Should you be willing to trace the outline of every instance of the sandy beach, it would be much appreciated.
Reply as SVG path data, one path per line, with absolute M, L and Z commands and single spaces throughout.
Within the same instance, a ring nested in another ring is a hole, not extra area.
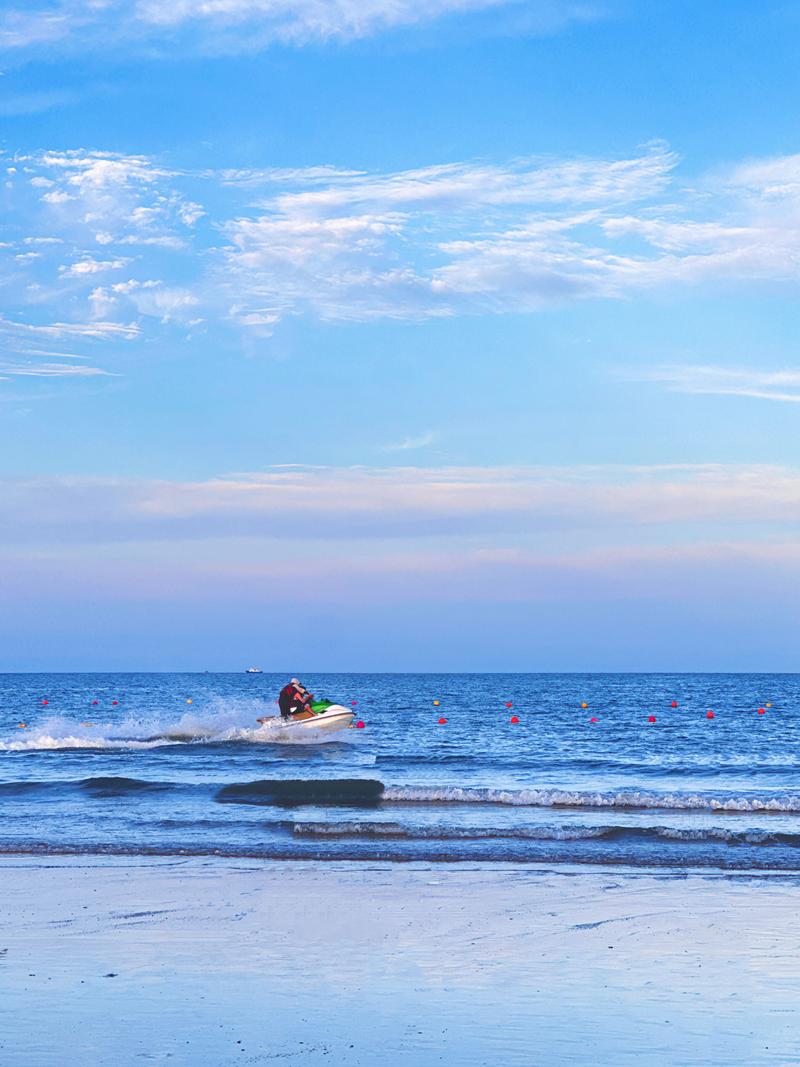
M 209 1065 L 285 1062 L 355 1064 L 562 1064 L 787 1065 L 800 1063 L 800 880 L 793 876 L 728 876 L 494 866 L 266 863 L 253 861 L 6 858 L 0 866 L 3 935 L 0 945 L 0 1041 L 3 1063 L 17 1067 L 154 1063 Z

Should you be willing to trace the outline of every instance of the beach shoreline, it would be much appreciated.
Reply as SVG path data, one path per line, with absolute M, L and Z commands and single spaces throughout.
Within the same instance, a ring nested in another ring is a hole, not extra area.
M 155 1063 L 206 1065 L 287 1062 L 369 1065 L 381 1063 L 787 1065 L 800 1061 L 800 874 L 659 871 L 489 864 L 409 864 L 246 860 L 7 856 L 0 859 L 3 934 L 0 946 L 0 1054 L 11 1067 L 48 1067 L 72 1059 L 85 1065 Z

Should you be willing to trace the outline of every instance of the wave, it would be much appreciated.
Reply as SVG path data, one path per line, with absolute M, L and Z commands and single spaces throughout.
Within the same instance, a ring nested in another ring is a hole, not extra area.
M 536 807 L 671 809 L 709 811 L 800 813 L 800 795 L 740 795 L 716 796 L 698 793 L 685 794 L 675 793 L 664 794 L 649 791 L 627 790 L 606 792 L 554 789 L 501 789 L 470 787 L 439 787 L 402 786 L 386 788 L 382 800 L 389 803 L 452 804 L 493 804 Z
M 730 830 L 715 827 L 701 828 L 648 827 L 615 825 L 598 826 L 476 827 L 437 826 L 409 827 L 394 822 L 367 822 L 344 821 L 295 823 L 291 830 L 296 837 L 320 838 L 401 839 L 409 841 L 527 841 L 531 842 L 632 841 L 670 842 L 696 845 L 710 844 L 800 847 L 800 833 L 775 832 L 756 829 Z
M 367 779 L 275 779 L 228 785 L 219 790 L 215 798 L 219 803 L 272 804 L 290 806 L 312 804 L 372 806 L 379 802 L 385 787 L 380 781 Z
M 270 779 L 233 783 L 221 787 L 207 783 L 174 782 L 124 777 L 93 777 L 79 780 L 20 781 L 0 783 L 0 796 L 23 796 L 49 790 L 80 791 L 92 797 L 126 796 L 158 791 L 176 790 L 206 793 L 217 802 L 283 806 L 314 805 L 399 806 L 416 804 L 433 806 L 473 804 L 541 808 L 672 810 L 739 813 L 790 814 L 800 812 L 800 794 L 748 794 L 664 793 L 642 790 L 629 790 L 598 792 L 550 788 L 532 789 L 499 789 L 486 787 L 428 786 L 387 786 L 379 780 L 370 778 Z
M 800 860 L 792 850 L 714 849 L 676 852 L 668 849 L 638 849 L 623 841 L 590 850 L 581 849 L 580 842 L 564 840 L 544 840 L 539 842 L 485 841 L 478 845 L 465 841 L 352 840 L 348 842 L 295 839 L 282 842 L 277 840 L 242 846 L 212 843 L 186 845 L 175 842 L 151 844 L 129 842 L 9 841 L 0 839 L 0 856 L 114 856 L 152 858 L 214 858 L 223 860 L 242 859 L 269 861 L 432 863 L 473 863 L 495 862 L 536 865 L 549 864 L 672 870 L 684 876 L 687 869 L 713 869 L 736 872 L 785 871 L 797 876 Z
M 183 785 L 173 782 L 137 779 L 133 778 L 108 776 L 73 780 L 21 781 L 0 783 L 0 797 L 23 797 L 40 792 L 83 793 L 95 798 L 123 796 L 180 789 L 191 789 L 196 787 Z
M 783 753 L 779 760 L 749 754 L 719 758 L 717 754 L 700 754 L 695 758 L 684 757 L 679 761 L 673 761 L 660 755 L 633 760 L 602 756 L 592 757 L 567 756 L 563 757 L 549 757 L 544 754 L 540 757 L 499 755 L 493 761 L 482 754 L 431 753 L 400 755 L 376 755 L 376 762 L 381 768 L 394 769 L 417 766 L 446 767 L 450 770 L 475 768 L 522 771 L 627 773 L 645 777 L 711 777 L 720 775 L 743 776 L 796 773 L 800 767 L 800 758 Z

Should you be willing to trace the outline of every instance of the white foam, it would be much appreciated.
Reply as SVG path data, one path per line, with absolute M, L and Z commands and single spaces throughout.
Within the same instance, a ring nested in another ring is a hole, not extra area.
M 257 719 L 278 714 L 275 703 L 253 699 L 228 701 L 219 698 L 203 709 L 194 709 L 175 718 L 150 715 L 142 718 L 128 717 L 117 722 L 83 724 L 61 717 L 51 717 L 34 727 L 22 730 L 0 742 L 0 751 L 25 751 L 71 749 L 147 749 L 180 744 L 208 744 L 230 742 L 256 743 L 309 744 L 340 740 L 339 736 L 321 735 L 314 731 L 288 731 L 280 722 L 255 725 Z
M 474 803 L 545 807 L 633 808 L 731 811 L 736 812 L 800 812 L 800 795 L 787 795 L 770 797 L 728 796 L 718 797 L 700 794 L 662 794 L 636 790 L 605 793 L 548 789 L 501 790 L 488 788 L 462 788 L 412 787 L 388 787 L 383 794 L 384 801 L 427 803 Z

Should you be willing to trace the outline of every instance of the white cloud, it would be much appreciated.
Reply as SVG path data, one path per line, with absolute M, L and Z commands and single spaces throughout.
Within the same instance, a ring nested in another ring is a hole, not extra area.
M 89 294 L 89 300 L 95 314 L 102 318 L 114 313 L 120 305 L 126 302 L 133 305 L 139 314 L 157 318 L 164 323 L 175 320 L 182 321 L 199 305 L 199 298 L 190 291 L 184 288 L 164 286 L 160 280 L 144 280 L 130 279 L 125 282 L 116 283 L 106 288 L 98 287 Z
M 66 36 L 74 24 L 71 21 L 69 11 L 60 5 L 38 10 L 8 9 L 0 15 L 0 48 L 11 50 L 49 44 Z
M 625 377 L 664 384 L 670 391 L 698 395 L 734 396 L 794 403 L 800 402 L 800 370 L 788 370 L 768 371 L 752 369 L 741 369 L 709 365 L 693 365 L 668 364 L 629 372 Z
M 74 275 L 81 276 L 121 269 L 125 267 L 130 260 L 125 259 L 121 259 L 102 261 L 94 260 L 90 258 L 85 258 L 68 265 L 60 265 L 59 272 L 66 275 Z
M 0 484 L 0 540 L 156 541 L 263 539 L 290 543 L 324 538 L 331 551 L 342 541 L 361 544 L 418 542 L 432 548 L 446 541 L 449 550 L 491 550 L 498 562 L 514 562 L 534 554 L 594 553 L 596 564 L 604 552 L 634 561 L 652 554 L 682 553 L 701 542 L 737 544 L 736 530 L 766 558 L 781 558 L 775 546 L 792 543 L 800 513 L 800 470 L 791 467 L 706 465 L 662 467 L 445 467 L 321 468 L 283 467 L 192 482 L 90 478 L 7 479 Z M 92 375 L 96 370 L 67 369 L 52 363 L 39 376 Z
M 347 41 L 368 37 L 389 30 L 424 25 L 449 16 L 463 19 L 472 15 L 510 11 L 518 20 L 506 30 L 523 34 L 552 34 L 575 22 L 587 22 L 603 16 L 602 8 L 585 0 L 428 0 L 424 5 L 417 0 L 201 0 L 172 0 L 168 3 L 152 0 L 39 0 L 37 7 L 19 5 L 0 13 L 0 49 L 19 51 L 56 45 L 102 49 L 143 44 L 151 50 L 160 43 L 172 50 L 230 51 L 255 50 L 277 43 L 299 46 L 314 41 Z
M 79 317 L 75 302 L 82 301 L 86 316 L 108 322 L 148 319 L 151 333 L 162 323 L 197 319 L 266 336 L 284 317 L 305 315 L 327 321 L 422 320 L 435 316 L 532 312 L 588 299 L 617 299 L 666 288 L 710 286 L 732 292 L 758 285 L 764 293 L 800 279 L 800 157 L 750 161 L 683 182 L 674 152 L 655 142 L 624 159 L 583 158 L 456 162 L 376 174 L 324 164 L 301 168 L 181 172 L 149 157 L 79 149 L 22 154 L 13 157 L 11 202 L 29 230 L 61 243 L 61 252 L 35 246 L 42 258 L 26 260 L 26 287 L 15 279 L 6 286 L 7 303 L 16 283 L 18 304 L 12 317 L 29 318 L 25 306 L 50 304 L 58 321 Z M 123 288 L 98 281 L 97 275 L 135 263 Z M 258 184 L 260 200 L 253 204 L 251 189 Z M 53 286 L 58 272 L 70 285 Z
M 0 317 L 0 331 L 8 331 L 14 333 L 27 334 L 58 338 L 77 338 L 133 340 L 141 334 L 140 327 L 134 323 L 125 324 L 121 323 L 100 321 L 88 323 L 74 323 L 58 322 L 47 324 L 35 324 L 24 322 L 17 322 Z
M 384 445 L 382 450 L 393 452 L 415 450 L 424 448 L 436 442 L 439 436 L 437 432 L 433 431 L 428 431 L 417 435 L 407 437 L 401 441 L 396 443 Z
M 101 376 L 108 376 L 109 372 L 97 367 L 83 365 L 39 364 L 33 365 L 9 364 L 0 366 L 0 373 L 7 375 L 19 377 L 66 378 L 81 378 Z

